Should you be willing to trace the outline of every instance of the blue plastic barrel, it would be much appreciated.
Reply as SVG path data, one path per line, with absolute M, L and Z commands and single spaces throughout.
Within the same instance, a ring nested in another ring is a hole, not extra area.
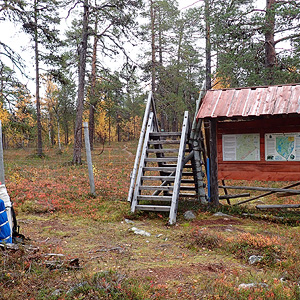
M 3 243 L 12 243 L 12 238 L 10 224 L 9 224 L 6 210 L 5 206 L 4 201 L 0 199 L 0 242 Z

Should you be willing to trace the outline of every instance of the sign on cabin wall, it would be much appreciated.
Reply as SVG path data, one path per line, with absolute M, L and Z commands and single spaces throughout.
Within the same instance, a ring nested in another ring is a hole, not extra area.
M 300 117 L 294 117 L 286 118 L 284 117 L 276 117 L 272 118 L 264 118 L 248 121 L 217 121 L 217 140 L 218 162 L 218 179 L 224 179 L 278 181 L 300 181 Z
M 226 161 L 260 161 L 260 134 L 226 134 L 222 136 L 223 160 Z
M 300 161 L 300 132 L 296 133 L 271 133 L 265 134 L 265 161 Z

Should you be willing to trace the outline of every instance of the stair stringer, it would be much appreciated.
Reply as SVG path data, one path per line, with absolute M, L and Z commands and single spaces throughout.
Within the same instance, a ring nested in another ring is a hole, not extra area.
M 185 148 L 187 143 L 187 139 L 189 123 L 188 113 L 189 112 L 185 111 L 184 116 L 182 129 L 180 143 L 177 161 L 177 166 L 175 174 L 174 188 L 173 191 L 171 204 L 169 218 L 169 224 L 172 225 L 176 223 L 176 219 L 178 206 L 178 201 L 180 189 L 183 166 L 183 163 L 185 151 Z
M 145 135 L 144 139 L 143 148 L 140 160 L 139 168 L 134 190 L 134 192 L 131 204 L 131 212 L 135 212 L 136 207 L 137 203 L 137 199 L 140 189 L 142 182 L 143 169 L 145 166 L 145 159 L 147 156 L 148 143 L 150 134 L 153 128 L 153 124 L 154 114 L 153 112 L 150 112 L 148 121 Z

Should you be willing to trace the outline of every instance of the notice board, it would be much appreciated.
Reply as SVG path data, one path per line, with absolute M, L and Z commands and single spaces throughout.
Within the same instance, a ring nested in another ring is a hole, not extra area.
M 217 121 L 217 128 L 218 171 L 218 179 L 225 179 L 261 180 L 266 181 L 300 181 L 300 118 L 298 117 L 277 117 L 264 119 L 235 121 Z

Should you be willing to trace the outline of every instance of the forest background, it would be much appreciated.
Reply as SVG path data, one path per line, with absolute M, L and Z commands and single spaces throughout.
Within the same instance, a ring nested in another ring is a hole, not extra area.
M 192 111 L 204 79 L 206 79 L 206 89 L 292 83 L 300 81 L 300 35 L 299 31 L 300 1 L 288 1 L 272 0 L 260 1 L 238 0 L 206 0 L 193 2 L 180 9 L 177 1 L 137 0 L 96 0 L 92 1 L 52 0 L 1 0 L 0 5 L 0 24 L 14 23 L 29 39 L 29 44 L 19 53 L 14 50 L 14 42 L 0 41 L 0 118 L 2 122 L 4 147 L 36 147 L 38 156 L 43 156 L 45 145 L 55 147 L 61 152 L 63 145 L 74 144 L 73 163 L 81 164 L 82 132 L 82 121 L 88 121 L 91 149 L 97 143 L 132 140 L 138 137 L 146 94 L 152 89 L 156 103 L 162 129 L 176 131 L 184 110 Z M 35 93 L 31 92 L 26 84 L 30 79 L 28 63 L 22 58 L 32 56 L 34 63 Z M 69 18 L 68 27 L 60 25 L 64 17 Z

